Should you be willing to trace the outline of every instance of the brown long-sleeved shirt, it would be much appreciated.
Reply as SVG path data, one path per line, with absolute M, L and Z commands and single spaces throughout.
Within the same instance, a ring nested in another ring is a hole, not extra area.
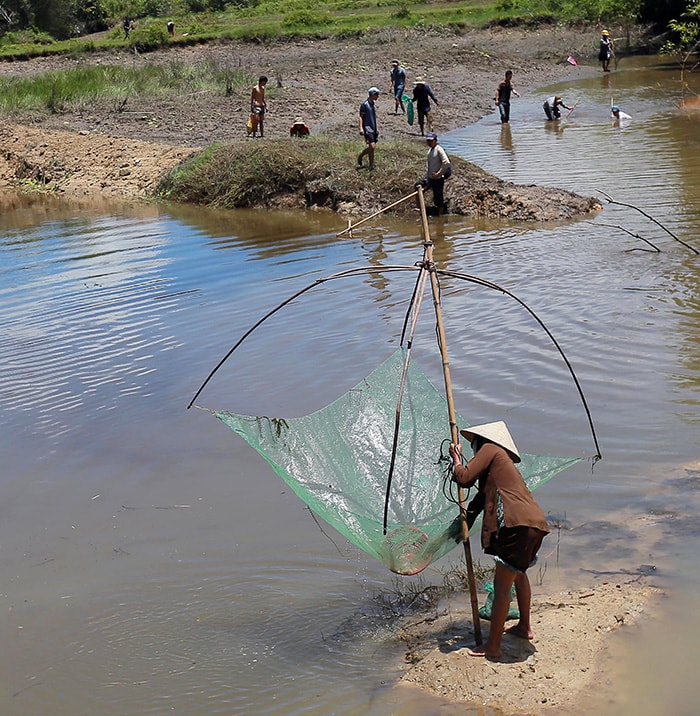
M 526 526 L 536 528 L 548 534 L 549 530 L 544 512 L 534 500 L 523 478 L 508 453 L 501 447 L 491 443 L 483 445 L 465 466 L 458 464 L 454 465 L 454 477 L 460 486 L 468 488 L 479 482 L 479 490 L 483 491 L 485 496 L 484 514 L 481 535 L 482 548 L 486 550 L 491 542 L 491 535 L 498 531 L 497 494 L 500 494 L 503 507 L 504 523 L 506 527 Z

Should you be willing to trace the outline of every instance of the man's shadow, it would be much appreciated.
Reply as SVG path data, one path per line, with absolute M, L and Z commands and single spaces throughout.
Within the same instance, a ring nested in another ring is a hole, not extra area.
M 538 651 L 533 643 L 526 639 L 505 633 L 501 642 L 502 655 L 499 659 L 485 659 L 498 663 L 517 663 L 524 662 Z M 474 645 L 474 637 L 472 627 L 461 629 L 453 630 L 449 638 L 438 637 L 438 648 L 443 653 L 451 653 L 457 651 L 464 651 L 467 658 L 473 658 L 476 662 L 483 657 L 470 657 L 466 654 L 466 650 Z

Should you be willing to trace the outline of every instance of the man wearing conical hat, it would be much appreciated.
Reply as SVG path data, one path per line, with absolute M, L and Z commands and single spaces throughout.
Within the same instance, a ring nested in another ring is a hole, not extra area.
M 462 488 L 478 487 L 477 497 L 483 500 L 483 517 L 481 540 L 483 551 L 495 557 L 494 593 L 489 635 L 485 643 L 468 650 L 469 655 L 497 659 L 501 657 L 501 641 L 510 604 L 510 589 L 515 584 L 520 620 L 506 631 L 508 634 L 532 640 L 533 636 L 530 623 L 531 589 L 526 570 L 536 562 L 536 556 L 544 537 L 549 531 L 545 515 L 533 498 L 522 476 L 515 465 L 521 461 L 517 448 L 504 422 L 498 421 L 471 427 L 460 432 L 471 444 L 475 456 L 464 465 L 459 444 L 451 444 L 450 451 L 453 462 L 453 478 Z

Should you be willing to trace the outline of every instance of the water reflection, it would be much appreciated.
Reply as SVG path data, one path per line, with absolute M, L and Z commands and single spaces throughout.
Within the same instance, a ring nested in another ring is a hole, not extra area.
M 188 207 L 140 207 L 76 213 L 61 205 L 18 201 L 0 215 L 0 318 L 3 322 L 0 418 L 4 462 L 0 490 L 4 614 L 0 627 L 3 712 L 9 716 L 158 713 L 177 708 L 193 716 L 245 712 L 257 715 L 439 713 L 445 704 L 386 695 L 385 688 L 400 673 L 402 653 L 372 617 L 373 591 L 391 588 L 391 576 L 341 540 L 321 533 L 299 500 L 272 475 L 268 465 L 204 412 L 184 410 L 196 386 L 235 339 L 266 311 L 318 277 L 357 265 L 412 264 L 423 256 L 419 224 L 385 218 L 353 236 L 335 240 L 339 218 L 321 213 L 220 212 Z M 539 499 L 549 512 L 565 515 L 575 528 L 561 535 L 562 563 L 550 565 L 548 577 L 568 586 L 582 578 L 578 568 L 616 571 L 654 560 L 693 594 L 697 586 L 697 495 L 688 466 L 697 461 L 700 320 L 698 260 L 640 213 L 609 204 L 599 217 L 550 225 L 511 225 L 446 216 L 431 221 L 435 262 L 503 284 L 532 306 L 561 341 L 583 384 L 601 439 L 604 460 L 594 471 L 584 462 L 542 488 Z M 559 185 L 583 193 L 599 189 L 644 208 L 691 244 L 700 233 L 697 126 L 669 105 L 667 89 L 675 70 L 642 65 L 575 85 L 582 99 L 562 132 L 542 131 L 541 95 L 521 102 L 519 116 L 505 131 L 495 117 L 444 138 L 446 147 L 513 181 Z M 246 412 L 284 416 L 308 413 L 334 399 L 374 368 L 398 340 L 416 275 L 409 272 L 349 278 L 296 302 L 238 352 L 205 393 L 204 404 Z M 566 368 L 522 308 L 496 292 L 445 279 L 441 292 L 458 410 L 476 421 L 505 418 L 518 428 L 518 442 L 534 452 L 591 454 L 585 419 Z M 442 380 L 431 307 L 426 304 L 413 351 L 436 385 Z M 635 121 L 626 132 L 613 132 L 609 118 L 610 95 L 634 108 Z M 666 515 L 663 540 L 633 532 L 634 515 Z M 628 252 L 639 241 L 614 226 L 652 237 L 661 253 Z M 698 615 L 683 620 L 683 633 L 698 635 Z

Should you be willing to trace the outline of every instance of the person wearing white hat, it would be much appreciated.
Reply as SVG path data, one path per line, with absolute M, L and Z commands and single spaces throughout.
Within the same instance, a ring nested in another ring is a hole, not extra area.
M 559 107 L 563 107 L 568 110 L 572 110 L 572 107 L 566 106 L 561 96 L 556 95 L 548 97 L 543 104 L 543 107 L 547 120 L 551 121 L 560 119 L 561 113 Z
M 359 112 L 359 129 L 360 135 L 364 136 L 366 147 L 357 157 L 357 165 L 360 169 L 363 164 L 363 157 L 367 154 L 369 161 L 369 170 L 374 169 L 374 155 L 379 133 L 377 125 L 375 102 L 379 96 L 380 92 L 378 88 L 373 86 L 368 91 L 368 98 L 361 104 Z
M 399 107 L 401 112 L 405 114 L 405 108 L 402 99 L 404 93 L 406 80 L 406 74 L 405 70 L 400 64 L 398 59 L 393 59 L 391 64 L 392 68 L 390 72 L 390 87 L 395 99 L 395 106 L 394 115 L 398 114 Z
M 417 77 L 414 83 L 413 96 L 412 100 L 416 108 L 421 135 L 424 135 L 424 126 L 426 122 L 429 131 L 433 131 L 430 100 L 432 98 L 436 105 L 440 105 L 432 89 L 425 81 L 422 77 Z
M 543 539 L 550 532 L 545 515 L 533 498 L 522 476 L 515 465 L 522 460 L 505 422 L 499 421 L 471 427 L 459 432 L 471 443 L 474 457 L 463 465 L 460 444 L 450 444 L 450 452 L 453 462 L 453 480 L 466 489 L 478 484 L 477 497 L 483 500 L 484 513 L 481 534 L 483 552 L 494 556 L 496 563 L 493 602 L 489 635 L 485 643 L 468 650 L 469 655 L 498 659 L 502 656 L 501 643 L 510 603 L 510 589 L 515 584 L 520 620 L 505 632 L 509 634 L 532 640 L 533 636 L 530 623 L 531 589 L 526 570 L 536 562 L 536 556 Z

